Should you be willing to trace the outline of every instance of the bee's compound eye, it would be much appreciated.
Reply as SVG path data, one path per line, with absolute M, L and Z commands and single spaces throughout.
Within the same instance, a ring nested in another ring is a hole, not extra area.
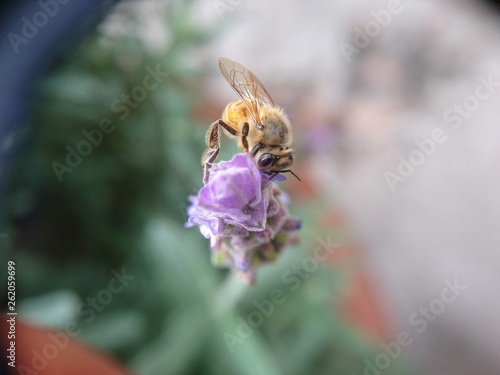
M 277 157 L 274 155 L 267 153 L 268 154 L 263 154 L 259 159 L 258 163 L 258 167 L 262 169 L 266 168 L 272 165 L 275 161 Z

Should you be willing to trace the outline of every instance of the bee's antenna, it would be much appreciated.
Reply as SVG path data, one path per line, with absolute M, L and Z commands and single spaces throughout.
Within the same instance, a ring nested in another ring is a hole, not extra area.
M 291 170 L 288 171 L 300 182 L 302 182 L 302 181 L 298 175 L 296 174 Z
M 292 174 L 295 178 L 297 178 L 298 181 L 302 182 L 302 181 L 298 175 L 294 173 L 291 169 L 287 169 L 289 170 L 283 170 L 279 172 L 282 173 L 288 172 Z

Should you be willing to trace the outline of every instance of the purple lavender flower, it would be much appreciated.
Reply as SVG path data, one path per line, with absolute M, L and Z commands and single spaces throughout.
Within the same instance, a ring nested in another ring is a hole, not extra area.
M 232 268 L 243 275 L 248 282 L 255 282 L 255 268 L 258 264 L 271 261 L 277 258 L 278 253 L 288 244 L 297 242 L 298 238 L 295 232 L 301 227 L 301 221 L 288 215 L 285 204 L 287 200 L 285 194 L 273 183 L 268 175 L 260 171 L 249 154 L 243 153 L 234 156 L 232 160 L 212 164 L 207 182 L 200 190 L 197 196 L 188 197 L 192 205 L 187 210 L 189 217 L 186 227 L 198 225 L 202 234 L 210 239 L 213 265 Z

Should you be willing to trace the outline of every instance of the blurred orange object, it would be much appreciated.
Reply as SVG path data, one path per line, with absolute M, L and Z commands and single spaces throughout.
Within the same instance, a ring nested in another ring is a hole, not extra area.
M 345 298 L 344 303 L 340 309 L 340 313 L 358 329 L 372 339 L 376 341 L 390 337 L 392 329 L 388 323 L 387 313 L 385 312 L 381 302 L 379 294 L 374 286 L 370 277 L 365 273 L 360 273 L 354 276 L 349 289 Z
M 22 322 L 17 315 L 15 321 L 15 363 L 15 367 L 6 366 L 12 374 L 27 375 L 86 375 L 90 374 L 109 375 L 132 375 L 131 371 L 115 360 L 69 337 L 65 334 L 49 330 Z M 2 353 L 7 353 L 7 363 L 9 363 L 9 348 L 11 340 L 7 338 L 11 326 L 8 320 L 13 317 L 2 314 L 0 328 Z M 59 338 L 58 342 L 55 337 Z

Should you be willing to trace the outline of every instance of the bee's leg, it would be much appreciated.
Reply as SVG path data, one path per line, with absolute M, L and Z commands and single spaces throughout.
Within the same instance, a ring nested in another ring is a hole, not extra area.
M 219 120 L 212 123 L 208 129 L 206 133 L 205 140 L 207 148 L 203 154 L 201 160 L 202 165 L 213 162 L 217 157 L 219 152 L 220 144 L 219 130 L 218 123 Z
M 208 174 L 209 164 L 216 160 L 218 156 L 220 147 L 219 129 L 219 125 L 218 120 L 211 124 L 206 133 L 205 140 L 207 148 L 202 155 L 201 159 L 201 163 L 204 168 L 203 177 L 203 182 L 207 184 L 208 178 Z
M 253 157 L 255 157 L 255 156 L 259 150 L 260 150 L 263 145 L 260 141 L 259 143 L 258 143 L 252 148 L 251 152 L 250 152 Z
M 233 128 L 227 124 L 223 121 L 222 120 L 218 120 L 218 124 L 221 126 L 232 135 L 235 136 L 237 135 L 237 130 Z
M 248 142 L 247 138 L 249 131 L 249 126 L 248 122 L 245 122 L 242 128 L 241 141 L 242 147 L 245 152 L 248 152 Z
M 206 133 L 205 140 L 207 148 L 203 154 L 201 159 L 201 163 L 204 167 L 203 180 L 204 183 L 208 182 L 208 171 L 210 164 L 216 160 L 219 154 L 220 146 L 219 126 L 221 126 L 228 131 L 231 135 L 237 135 L 237 131 L 231 127 L 221 120 L 217 120 L 211 124 Z

